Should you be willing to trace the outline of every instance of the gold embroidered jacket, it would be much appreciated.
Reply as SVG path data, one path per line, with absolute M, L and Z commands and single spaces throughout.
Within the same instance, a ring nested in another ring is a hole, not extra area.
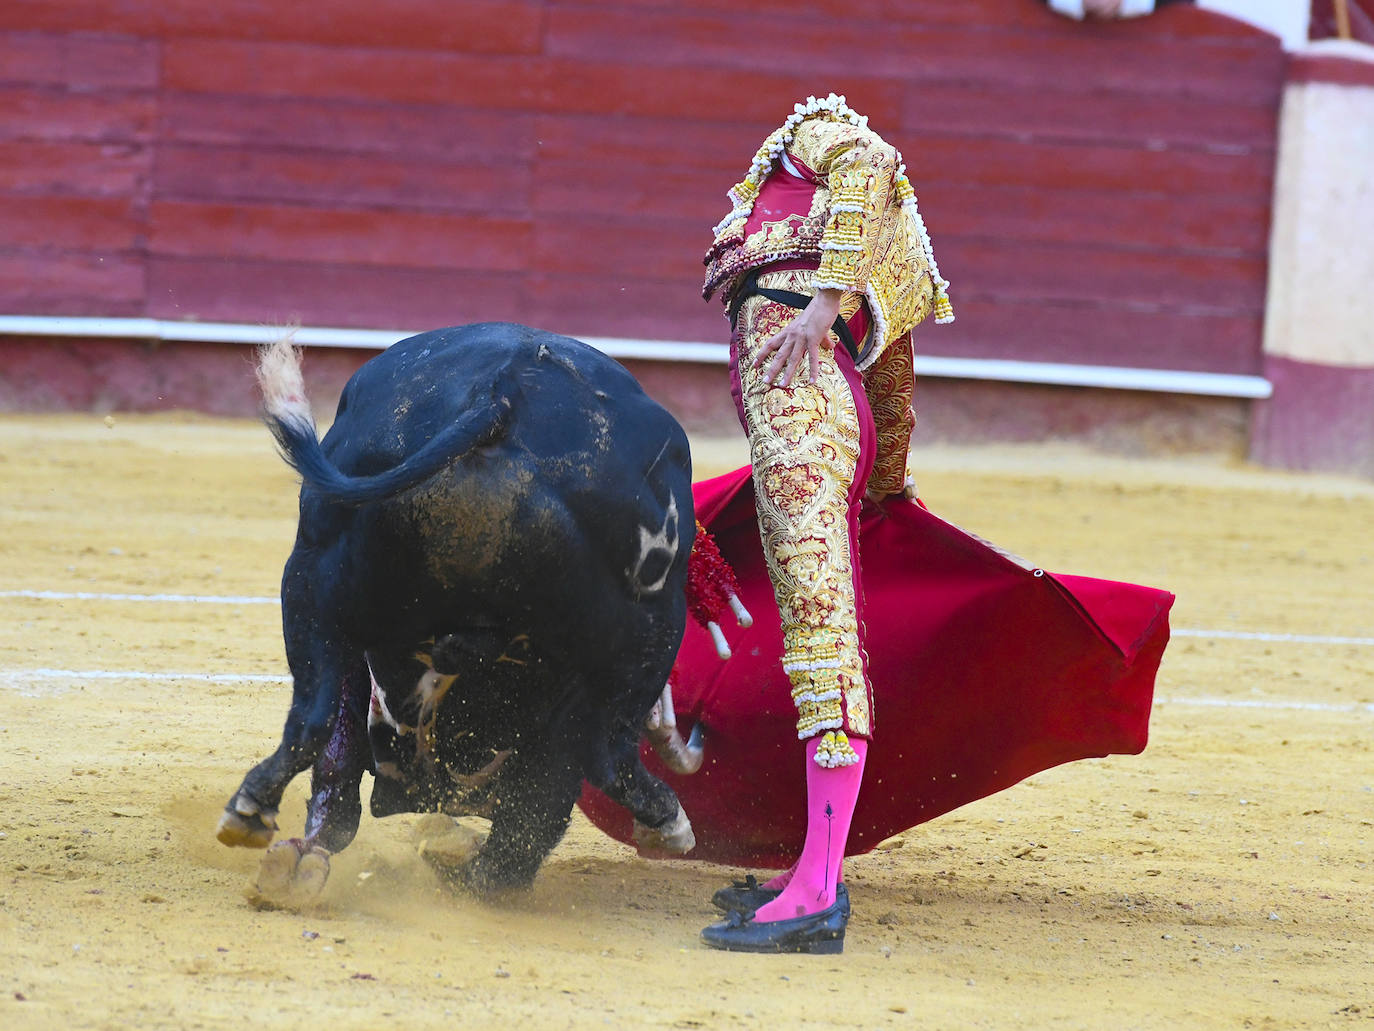
M 715 239 L 705 258 L 707 269 L 702 295 L 708 299 L 719 289 L 726 300 L 742 274 L 759 266 L 804 257 L 820 259 L 812 282 L 813 288 L 837 288 L 866 295 L 874 323 L 873 341 L 858 366 L 861 372 L 873 364 L 890 344 L 901 339 L 931 311 L 933 287 L 921 235 L 896 188 L 899 157 L 896 150 L 875 133 L 823 110 L 799 122 L 786 145 L 787 153 L 816 172 L 819 181 L 808 217 L 782 225 L 774 222 L 747 236 L 745 227 L 760 185 L 752 176 L 729 191 L 733 210 L 716 229 Z M 778 149 L 786 126 L 771 135 L 759 152 Z

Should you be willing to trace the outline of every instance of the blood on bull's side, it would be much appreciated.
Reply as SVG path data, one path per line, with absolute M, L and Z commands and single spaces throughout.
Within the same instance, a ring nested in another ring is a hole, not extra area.
M 349 845 L 359 828 L 363 774 L 373 773 L 372 814 L 432 811 L 489 816 L 492 831 L 473 857 L 445 873 L 480 893 L 528 884 L 564 832 L 584 779 L 631 812 L 642 850 L 682 854 L 693 846 L 693 831 L 673 791 L 641 765 L 638 746 L 646 724 L 678 769 L 699 761 L 673 731 L 671 699 L 660 699 L 683 634 L 688 606 L 684 591 L 695 532 L 688 440 L 680 425 L 620 365 L 581 342 L 522 326 L 494 323 L 430 331 L 399 342 L 363 366 L 345 385 L 331 429 L 318 440 L 301 379 L 299 351 L 285 340 L 264 349 L 258 365 L 267 422 L 288 462 L 302 474 L 298 534 L 282 580 L 283 630 L 294 690 L 280 745 L 248 773 L 219 820 L 218 838 L 227 845 L 268 847 L 286 784 L 309 767 L 314 772 L 305 834 L 270 848 L 258 882 L 265 892 L 301 896 L 318 892 L 328 872 L 328 855 Z

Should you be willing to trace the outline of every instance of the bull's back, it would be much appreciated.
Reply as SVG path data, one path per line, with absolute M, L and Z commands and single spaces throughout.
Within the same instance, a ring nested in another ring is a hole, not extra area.
M 439 592 L 480 581 L 492 597 L 518 598 L 521 606 L 564 604 L 568 584 L 640 596 L 645 588 L 672 590 L 685 560 L 693 526 L 688 442 L 680 426 L 618 362 L 577 341 L 520 325 L 490 323 L 432 331 L 401 341 L 362 367 L 348 383 L 323 447 L 336 466 L 349 475 L 371 475 L 399 465 L 465 413 L 499 398 L 510 407 L 502 433 L 412 488 L 357 515 L 371 551 L 361 565 L 373 569 L 406 567 Z
M 363 476 L 399 464 L 465 413 L 489 402 L 494 394 L 508 399 L 513 410 L 509 438 L 520 441 L 530 453 L 549 460 L 563 454 L 564 460 L 549 463 L 549 471 L 575 480 L 578 475 L 651 461 L 665 444 L 685 450 L 686 438 L 672 416 L 645 394 L 636 380 L 616 361 L 579 341 L 514 323 L 485 323 L 430 331 L 398 342 L 360 368 L 345 386 L 332 428 L 323 440 L 325 451 L 343 473 Z

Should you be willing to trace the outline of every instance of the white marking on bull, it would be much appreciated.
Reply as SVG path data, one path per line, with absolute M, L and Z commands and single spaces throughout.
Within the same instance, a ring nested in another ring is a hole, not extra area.
M 369 672 L 371 683 L 371 702 L 368 715 L 368 724 L 369 730 L 380 722 L 388 725 L 399 735 L 405 735 L 414 732 L 415 728 L 404 725 L 391 713 L 386 703 L 385 695 L 369 665 Z
M 655 593 L 663 589 L 679 548 L 678 513 L 675 497 L 670 497 L 662 527 L 654 532 L 643 526 L 638 527 L 639 541 L 639 554 L 629 573 L 630 579 L 641 593 Z M 662 573 L 654 582 L 646 584 L 640 581 L 641 573 L 649 559 L 657 554 L 664 554 Z

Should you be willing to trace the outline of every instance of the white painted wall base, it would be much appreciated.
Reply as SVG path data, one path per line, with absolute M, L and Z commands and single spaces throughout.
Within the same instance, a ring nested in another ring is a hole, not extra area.
M 916 374 L 926 377 L 1011 382 L 1257 399 L 1269 397 L 1273 391 L 1268 380 L 1259 376 L 1137 368 L 929 356 L 915 355 Z M 205 342 L 258 345 L 272 342 L 284 333 L 287 327 L 226 323 L 208 323 L 140 318 L 106 318 L 0 315 L 0 335 Z M 583 337 L 584 342 L 617 359 L 727 364 L 729 346 L 714 343 Z M 294 329 L 294 338 L 300 345 L 381 350 L 417 331 L 359 329 L 303 326 Z

